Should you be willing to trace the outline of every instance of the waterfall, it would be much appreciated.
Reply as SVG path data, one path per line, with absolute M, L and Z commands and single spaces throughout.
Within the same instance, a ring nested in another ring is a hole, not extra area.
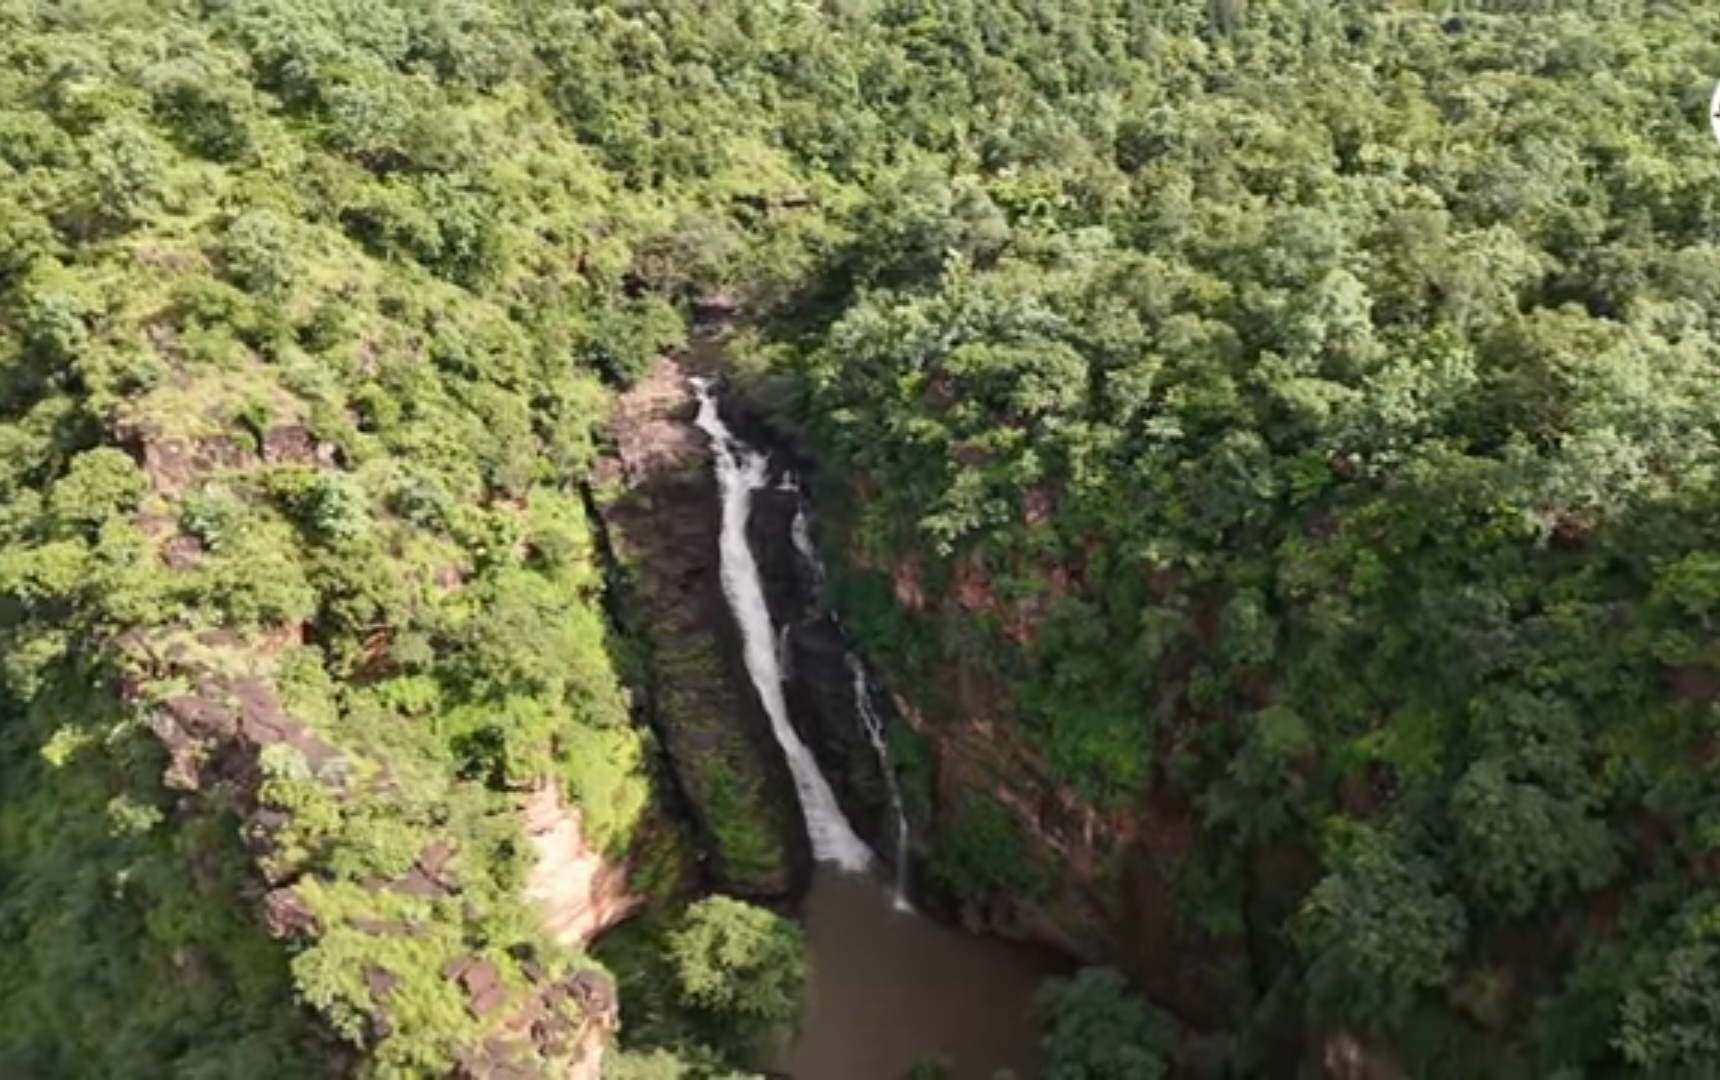
M 854 652 L 849 651 L 844 658 L 852 676 L 852 687 L 857 711 L 878 761 L 880 770 L 885 782 L 895 829 L 894 901 L 899 909 L 908 910 L 906 874 L 907 870 L 909 829 L 903 801 L 888 755 L 883 721 L 873 704 L 872 692 L 864 664 Z M 808 518 L 804 502 L 799 502 L 792 520 L 791 539 L 794 547 L 813 577 L 816 589 L 822 593 L 826 578 L 826 572 L 811 538 Z
M 794 547 L 813 576 L 815 590 L 822 595 L 825 582 L 825 571 L 811 540 L 809 526 L 804 503 L 798 503 L 791 525 L 791 540 Z
M 700 402 L 695 424 L 710 437 L 722 502 L 720 553 L 722 588 L 741 630 L 746 665 L 789 766 L 815 859 L 836 864 L 849 871 L 865 871 L 873 865 L 872 853 L 852 829 L 815 760 L 789 722 L 775 633 L 746 529 L 754 491 L 766 486 L 768 458 L 737 440 L 718 414 L 715 395 L 707 379 L 691 380 Z
M 907 877 L 909 846 L 909 826 L 897 780 L 889 762 L 883 722 L 873 705 L 872 692 L 864 664 L 856 654 L 850 652 L 845 656 L 853 678 L 853 693 L 868 737 L 879 760 L 881 772 L 884 778 L 894 819 L 896 848 L 893 886 L 895 904 L 899 910 L 909 910 L 907 891 Z
M 792 667 L 791 627 L 785 624 L 779 630 L 776 646 L 780 678 L 786 683 L 793 679 Z

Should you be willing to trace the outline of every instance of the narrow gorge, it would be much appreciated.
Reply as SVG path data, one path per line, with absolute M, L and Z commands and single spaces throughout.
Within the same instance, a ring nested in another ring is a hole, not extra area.
M 748 532 L 754 493 L 765 485 L 770 462 L 765 454 L 734 439 L 719 415 L 717 396 L 710 382 L 696 378 L 691 381 L 699 404 L 695 424 L 707 435 L 721 499 L 720 568 L 723 590 L 740 636 L 747 674 L 770 722 L 772 736 L 787 762 L 814 861 L 852 873 L 869 873 L 875 866 L 875 856 L 849 823 L 815 759 L 791 723 L 783 687 L 785 679 L 779 660 L 779 637 L 771 617 Z
M 888 703 L 827 601 L 826 572 L 813 541 L 814 517 L 803 475 L 807 468 L 757 414 L 725 392 L 718 343 L 707 339 L 668 357 L 617 402 L 615 416 L 617 473 L 606 498 L 609 541 L 625 571 L 621 620 L 649 642 L 644 668 L 656 709 L 651 720 L 700 834 L 713 850 L 710 885 L 793 905 L 806 929 L 811 975 L 802 1027 L 777 1067 L 787 1076 L 820 1080 L 874 1080 L 932 1062 L 943 1062 L 953 1080 L 988 1080 L 1006 1069 L 1030 1076 L 1035 1058 L 1035 991 L 1062 966 L 1056 955 L 971 935 L 916 911 L 910 897 L 910 825 L 888 749 Z M 735 877 L 736 848 L 771 852 L 787 872 L 750 881 Z M 693 622 L 685 598 L 712 595 L 713 585 L 727 611 L 702 606 Z M 673 582 L 678 602 L 662 598 L 663 582 Z M 643 500 L 643 490 L 675 493 Z

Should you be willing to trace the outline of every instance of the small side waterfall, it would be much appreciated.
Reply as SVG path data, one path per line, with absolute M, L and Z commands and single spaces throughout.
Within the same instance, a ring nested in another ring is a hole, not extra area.
M 784 751 L 808 832 L 814 858 L 853 871 L 865 871 L 875 863 L 872 854 L 850 825 L 814 758 L 789 722 L 777 643 L 756 562 L 749 545 L 746 528 L 754 492 L 767 485 L 767 457 L 736 439 L 719 416 L 714 394 L 707 379 L 692 380 L 700 404 L 695 424 L 710 436 L 722 501 L 720 552 L 722 586 L 741 631 L 746 667 L 767 712 L 774 736 Z
M 797 506 L 791 527 L 791 540 L 794 547 L 813 575 L 816 588 L 822 593 L 826 578 L 825 569 L 811 540 L 808 521 L 803 504 Z
M 888 793 L 896 830 L 895 839 L 896 844 L 893 889 L 893 899 L 897 908 L 904 911 L 911 910 L 907 892 L 907 878 L 909 847 L 909 826 L 901 793 L 888 757 L 884 725 L 873 704 L 872 691 L 863 662 L 851 651 L 845 658 L 853 676 L 853 690 L 859 714 L 863 721 L 867 735 L 878 757 Z
M 904 805 L 887 750 L 884 723 L 873 703 L 872 691 L 864 664 L 856 654 L 850 651 L 844 658 L 851 674 L 854 699 L 868 739 L 878 759 L 880 771 L 885 781 L 895 828 L 895 862 L 892 886 L 894 902 L 900 910 L 910 910 L 907 894 L 907 881 L 909 828 Z M 804 504 L 797 505 L 791 528 L 791 539 L 794 547 L 813 577 L 817 588 L 822 591 L 826 578 L 826 570 L 811 539 L 809 523 Z M 784 478 L 784 486 L 791 490 L 798 490 L 794 477 Z
M 779 630 L 777 640 L 777 654 L 779 670 L 782 680 L 786 683 L 793 678 L 792 666 L 793 662 L 791 644 L 791 627 L 785 624 Z

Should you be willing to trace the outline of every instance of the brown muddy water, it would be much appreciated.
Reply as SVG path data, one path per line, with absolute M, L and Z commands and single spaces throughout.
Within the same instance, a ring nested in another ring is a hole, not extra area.
M 967 934 L 896 906 L 886 888 L 870 875 L 849 873 L 820 865 L 802 910 L 812 964 L 808 1003 L 799 1037 L 777 1067 L 797 1080 L 903 1080 L 916 1061 L 943 1058 L 954 1080 L 988 1080 L 1008 1069 L 1020 1080 L 1036 1076 L 1036 1033 L 1032 998 L 1043 980 L 1061 972 L 1051 956 L 1006 942 Z

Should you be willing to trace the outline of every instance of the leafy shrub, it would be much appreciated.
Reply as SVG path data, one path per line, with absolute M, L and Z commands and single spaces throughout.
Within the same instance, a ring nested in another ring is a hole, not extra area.
M 723 1035 L 715 1042 L 746 1054 L 778 1047 L 792 1032 L 798 1017 L 807 974 L 804 940 L 797 926 L 766 910 L 727 897 L 715 896 L 694 903 L 664 939 L 680 1002 L 703 1018 L 707 1030 Z
M 1054 980 L 1041 991 L 1041 1002 L 1048 1015 L 1043 1040 L 1046 1080 L 1152 1080 L 1169 1075 L 1166 1055 L 1171 1047 L 1173 1032 L 1167 1019 L 1129 990 L 1124 978 L 1113 969 L 1089 968 L 1066 980 Z

